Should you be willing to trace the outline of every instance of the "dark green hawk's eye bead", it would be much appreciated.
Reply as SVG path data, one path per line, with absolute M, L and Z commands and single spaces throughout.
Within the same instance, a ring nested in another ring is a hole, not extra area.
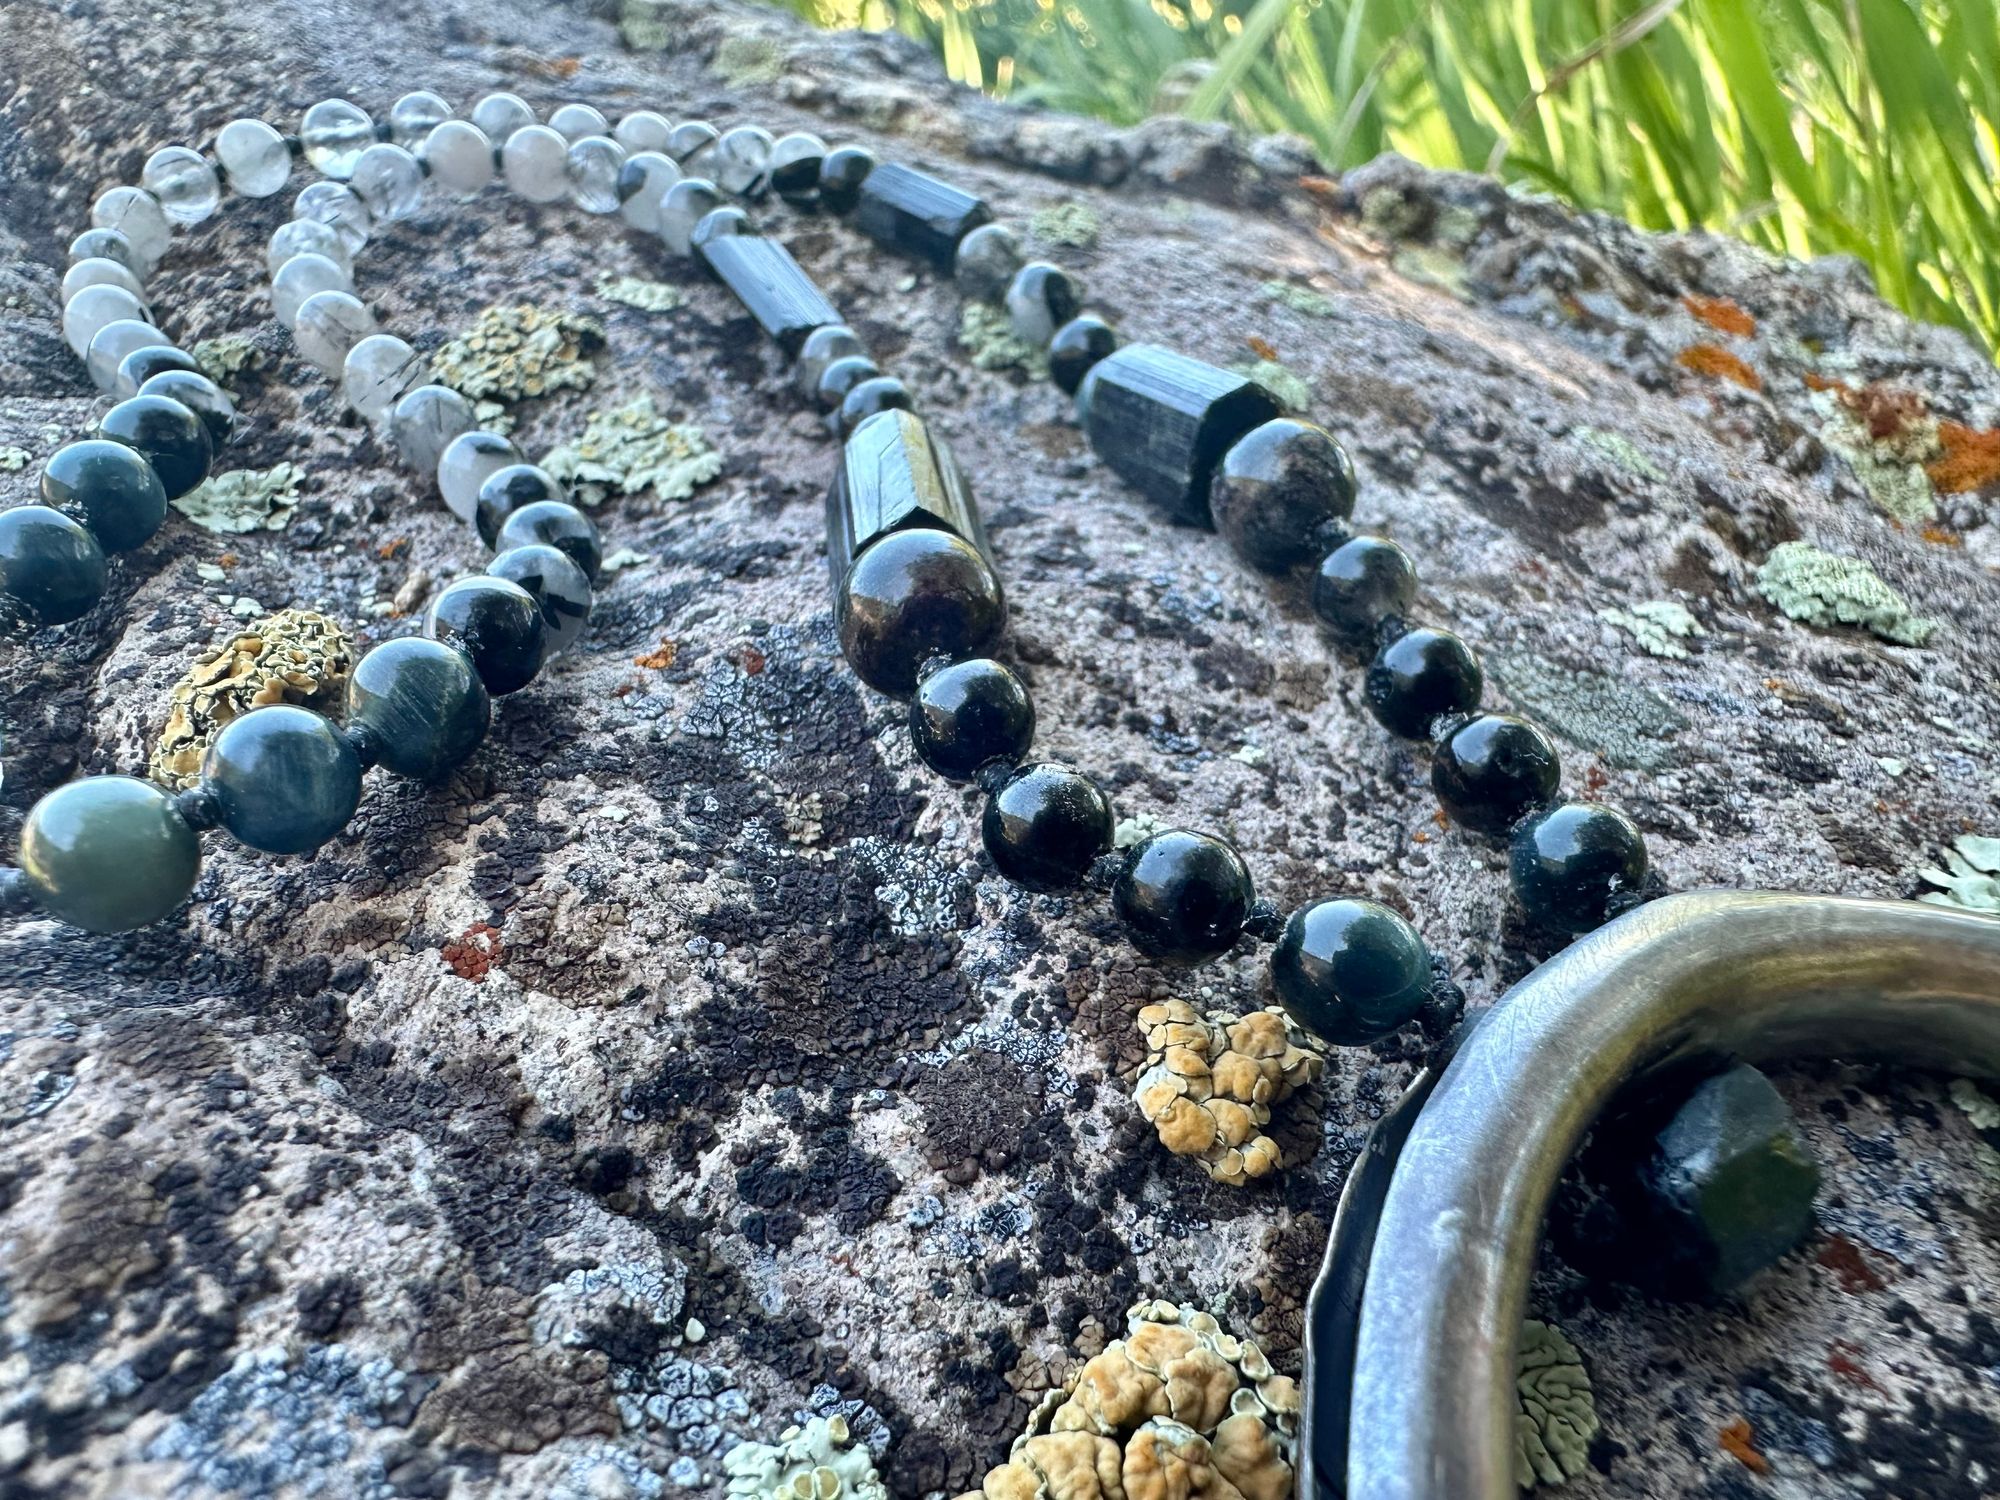
M 496 547 L 501 526 L 515 511 L 542 501 L 566 501 L 566 495 L 559 481 L 538 466 L 515 462 L 488 474 L 478 487 L 473 518 L 476 531 L 488 548 Z
M 1510 852 L 1510 876 L 1515 893 L 1528 916 L 1542 925 L 1575 935 L 1588 931 L 1605 921 L 1612 896 L 1640 889 L 1648 871 L 1648 857 L 1641 832 L 1626 815 L 1610 807 L 1596 804 L 1566 803 L 1549 809 L 1522 823 L 1514 832 Z
M 154 375 L 171 370 L 180 370 L 202 374 L 199 364 L 191 355 L 176 347 L 164 345 L 153 345 L 134 350 L 120 362 L 114 389 L 121 397 L 138 394 L 144 383 Z
M 1477 708 L 1483 688 L 1483 675 L 1475 654 L 1458 636 L 1442 630 L 1418 627 L 1383 645 L 1370 667 L 1365 682 L 1365 695 L 1372 714 L 1392 733 L 1415 740 L 1428 737 L 1437 718 L 1447 714 L 1467 713 Z
M 1012 882 L 1034 891 L 1056 891 L 1075 886 L 1086 876 L 1095 860 L 1111 847 L 1114 825 L 1111 803 L 1093 779 L 1071 767 L 1050 761 L 1018 767 L 990 796 L 982 820 L 982 843 L 1000 873 Z
M 236 412 L 231 398 L 217 385 L 200 371 L 162 370 L 148 377 L 137 393 L 143 396 L 160 396 L 176 401 L 194 411 L 208 430 L 213 448 L 219 450 L 233 434 L 236 422 Z
M 1285 418 L 1264 423 L 1239 440 L 1223 455 L 1212 481 L 1209 506 L 1217 529 L 1245 561 L 1260 569 L 1277 573 L 1311 560 L 1319 552 L 1314 538 L 1326 522 L 1345 518 L 1352 511 L 1356 487 L 1354 471 L 1345 450 L 1330 433 L 1311 423 Z
M 45 506 L 25 506 L 0 513 L 0 614 L 23 616 L 27 624 L 43 626 L 65 623 L 85 615 L 101 597 L 106 581 L 106 563 L 100 544 L 85 527 L 69 517 Z
M 1255 897 L 1251 877 L 1238 853 L 1221 839 L 1185 830 L 1168 830 L 1139 843 L 1112 889 L 1113 905 L 1138 948 L 1152 956 L 1180 963 L 1197 963 L 1227 951 L 1238 939 Z
M 98 776 L 69 783 L 47 794 L 30 810 L 20 837 L 20 864 L 33 897 L 50 915 L 91 932 L 117 932 L 145 926 L 166 916 L 186 899 L 200 871 L 199 838 L 177 809 L 173 797 L 152 783 L 121 776 Z
M 425 635 L 455 646 L 467 654 L 488 692 L 497 697 L 526 687 L 539 671 L 547 652 L 547 636 L 539 604 L 521 587 L 503 578 L 487 575 L 461 578 L 442 591 L 432 603 L 425 619 Z
M 550 544 L 570 556 L 584 572 L 587 579 L 594 579 L 602 561 L 601 542 L 598 529 L 590 517 L 574 505 L 559 500 L 544 500 L 530 503 L 510 513 L 500 525 L 494 543 L 496 552 L 503 554 L 515 548 L 535 544 Z
M 203 761 L 202 783 L 214 798 L 218 825 L 248 847 L 277 855 L 311 852 L 344 828 L 355 812 L 361 793 L 362 766 L 351 741 L 326 717 L 301 707 L 280 704 L 257 708 L 234 719 L 215 737 Z
M 836 622 L 844 654 L 854 669 L 873 688 L 896 697 L 906 697 L 916 688 L 918 668 L 934 654 L 956 660 L 988 654 L 1005 627 L 1005 607 L 1000 585 L 989 563 L 972 544 L 953 534 L 927 528 L 912 528 L 889 534 L 869 547 L 853 564 L 837 597 Z
M 1390 540 L 1372 537 L 1355 537 L 1328 554 L 1320 565 L 1312 590 L 1313 608 L 1338 641 L 1353 649 L 1372 643 L 1385 620 L 1405 616 L 1415 596 L 1417 579 L 1414 565 L 1403 549 Z
M 1032 743 L 1036 717 L 1028 691 L 1017 675 L 997 661 L 981 658 L 954 663 L 931 673 L 920 682 L 911 703 L 910 732 L 917 755 L 929 768 L 952 781 L 970 781 L 982 768 L 997 761 L 1011 765 L 1022 759 Z
M 126 551 L 140 546 L 157 532 L 167 513 L 167 496 L 157 474 L 146 457 L 124 444 L 103 440 L 87 440 L 66 445 L 50 457 L 42 476 L 41 493 L 48 506 L 78 515 L 106 551 Z
M 515 583 L 529 593 L 541 609 L 548 642 L 549 656 L 568 648 L 580 634 L 591 613 L 593 598 L 591 582 L 570 555 L 544 542 L 509 549 L 499 554 L 486 570 L 489 575 Z
M 196 413 L 179 401 L 158 395 L 138 395 L 117 404 L 101 418 L 97 433 L 103 438 L 126 444 L 144 455 L 157 471 L 169 501 L 189 493 L 207 477 L 212 459 L 213 445 L 207 426 Z
M 1361 900 L 1326 900 L 1300 908 L 1289 917 L 1270 960 L 1275 989 L 1288 1012 L 1304 1027 L 1334 1045 L 1361 1045 L 1390 1034 L 1418 1016 L 1431 987 L 1430 955 L 1419 934 L 1400 915 L 1377 903 Z
M 1464 723 L 1443 738 L 1432 759 L 1432 786 L 1449 817 L 1466 827 L 1494 834 L 1510 828 L 1523 814 L 1550 801 L 1558 789 L 1561 765 L 1555 745 L 1541 729 L 1526 720 L 1506 714 L 1482 714 Z
M 436 780 L 470 755 L 484 737 L 490 718 L 490 698 L 466 653 L 435 640 L 408 637 L 382 643 L 363 656 L 350 675 L 346 696 L 348 727 L 365 735 L 376 761 L 391 773 L 423 780 Z

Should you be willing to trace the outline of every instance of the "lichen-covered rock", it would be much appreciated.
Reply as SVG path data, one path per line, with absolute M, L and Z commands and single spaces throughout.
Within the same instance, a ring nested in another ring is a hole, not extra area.
M 682 500 L 719 475 L 724 463 L 697 424 L 672 421 L 657 410 L 651 395 L 642 395 L 620 407 L 589 413 L 581 435 L 548 451 L 540 465 L 588 503 L 597 503 L 610 493 L 631 494 L 650 489 L 662 500 Z
M 205 529 L 224 534 L 238 534 L 262 530 L 281 530 L 288 524 L 298 500 L 298 487 L 304 473 L 298 466 L 287 460 L 264 470 L 230 470 L 210 477 L 190 491 L 170 502 L 177 511 Z
M 1196 1158 L 1212 1179 L 1234 1187 L 1272 1174 L 1285 1164 L 1279 1144 L 1264 1132 L 1276 1107 L 1318 1077 L 1326 1061 L 1320 1046 L 1275 1006 L 1240 1016 L 1232 1012 L 1203 1013 L 1177 999 L 1141 1009 L 1138 1020 L 1146 1045 L 1146 1062 L 1133 1091 L 1135 1100 L 1169 1152 Z
M 487 307 L 466 331 L 442 345 L 431 358 L 434 378 L 471 399 L 510 402 L 567 389 L 585 389 L 594 383 L 596 373 L 589 356 L 604 345 L 604 329 L 596 319 L 559 308 L 522 302 Z
M 1890 642 L 1910 646 L 1925 646 L 1938 628 L 1935 621 L 1915 616 L 1907 600 L 1882 580 L 1872 568 L 1859 559 L 1834 555 L 1803 541 L 1786 542 L 1773 550 L 1757 573 L 1758 587 L 1765 597 L 1792 618 L 1822 628 L 1843 625 L 1860 626 Z
M 1600 1425 L 1590 1380 L 1579 1351 L 1561 1331 L 1547 1322 L 1531 1319 L 1524 1321 L 1517 1358 L 1517 1392 L 1521 1406 L 1516 1416 L 1515 1479 L 1521 1489 L 1560 1485 L 1584 1471 Z
M 747 1500 L 888 1500 L 888 1492 L 877 1474 L 868 1447 L 857 1443 L 844 1417 L 813 1417 L 803 1425 L 785 1429 L 776 1444 L 743 1442 L 730 1449 L 722 1459 L 728 1494 Z
M 1958 838 L 1943 854 L 1944 868 L 1926 867 L 1917 872 L 1921 879 L 1938 889 L 1919 895 L 1918 899 L 1933 904 L 1956 906 L 1977 911 L 2000 913 L 2000 839 L 1966 834 Z

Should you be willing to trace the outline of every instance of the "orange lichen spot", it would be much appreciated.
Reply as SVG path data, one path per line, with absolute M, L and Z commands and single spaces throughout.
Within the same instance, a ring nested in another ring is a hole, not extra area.
M 409 538 L 400 536 L 391 539 L 377 547 L 378 557 L 384 560 L 389 560 L 398 556 L 409 547 Z
M 1278 349 L 1268 341 L 1256 335 L 1248 335 L 1245 341 L 1248 347 L 1262 360 L 1279 363 L 1280 357 Z
M 1964 546 L 1962 537 L 1946 528 L 1938 525 L 1929 525 L 1922 528 L 1920 535 L 1926 542 L 1947 547 L 1958 548 Z
M 234 568 L 241 562 L 240 556 L 232 552 L 226 552 L 217 559 L 218 565 L 226 569 Z
M 759 675 L 767 666 L 767 656 L 755 646 L 746 646 L 741 653 L 739 659 L 742 668 L 746 675 Z
M 1762 391 L 1762 380 L 1744 360 L 1713 344 L 1699 343 L 1682 350 L 1675 361 L 1685 368 L 1707 377 L 1727 380 L 1753 391 Z
M 444 945 L 441 953 L 446 963 L 458 977 L 475 983 L 483 981 L 488 972 L 503 961 L 505 954 L 499 929 L 483 921 L 474 923 L 460 938 Z
M 1864 1389 L 1881 1392 L 1882 1388 L 1856 1358 L 1864 1353 L 1859 1346 L 1843 1340 L 1835 1340 L 1830 1346 L 1827 1361 L 1829 1370 L 1838 1377 Z
M 1884 1290 L 1886 1282 L 1868 1263 L 1857 1244 L 1843 1235 L 1833 1235 L 1816 1256 L 1818 1263 L 1833 1272 L 1842 1291 L 1851 1294 Z
M 1805 371 L 1802 377 L 1803 382 L 1809 390 L 1822 391 L 1848 392 L 1851 388 L 1839 380 L 1823 376 L 1811 371 Z
M 1739 1417 L 1723 1427 L 1718 1436 L 1718 1445 L 1752 1472 L 1761 1475 L 1769 1472 L 1769 1462 L 1753 1445 L 1753 1431 L 1747 1419 Z
M 656 650 L 634 658 L 635 665 L 652 670 L 666 670 L 674 664 L 677 654 L 677 647 L 673 641 L 664 639 Z
M 1939 421 L 1938 438 L 1943 451 L 1941 456 L 1925 468 L 1935 488 L 1943 494 L 1973 493 L 2000 483 L 2000 429 L 1974 429 L 1957 422 Z
M 1332 198 L 1338 195 L 1338 185 L 1335 180 L 1324 176 L 1310 175 L 1298 178 L 1298 184 L 1302 190 L 1311 195 L 1323 198 Z
M 627 681 L 611 690 L 611 696 L 621 699 L 636 690 L 638 684 Z
M 1837 389 L 1838 398 L 1878 444 L 1897 438 L 1926 420 L 1928 414 L 1927 403 L 1919 393 L 1872 383 L 1857 391 L 1844 386 Z
M 1412 833 L 1413 842 L 1422 845 L 1431 842 L 1431 834 L 1426 830 L 1419 828 Z
M 527 58 L 524 64 L 528 71 L 562 81 L 572 79 L 580 70 L 581 58 L 576 56 L 566 56 L 551 59 Z
M 1587 768 L 1585 775 L 1585 785 L 1588 792 L 1595 793 L 1602 790 L 1609 782 L 1609 777 L 1600 766 L 1593 764 Z
M 1690 292 L 1682 297 L 1682 304 L 1693 317 L 1715 330 L 1728 334 L 1747 337 L 1755 333 L 1758 325 L 1756 318 L 1731 299 L 1720 297 L 1712 297 Z
M 1439 807 L 1432 813 L 1432 819 L 1441 829 L 1448 826 L 1448 817 L 1443 808 Z

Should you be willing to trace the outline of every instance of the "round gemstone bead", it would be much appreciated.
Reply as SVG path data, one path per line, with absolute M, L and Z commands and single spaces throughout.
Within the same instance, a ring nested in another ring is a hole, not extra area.
M 325 177 L 344 181 L 352 172 L 362 153 L 376 141 L 374 122 L 365 110 L 343 99 L 335 98 L 321 101 L 308 108 L 302 119 L 299 136 L 307 161 Z
M 632 155 L 643 153 L 665 153 L 669 148 L 673 127 L 667 118 L 653 111 L 641 110 L 628 113 L 622 117 L 613 131 L 613 138 Z
M 549 126 L 529 125 L 515 131 L 501 149 L 502 173 L 507 187 L 530 202 L 545 203 L 557 201 L 566 196 L 569 190 L 567 163 L 568 143 L 560 133 Z
M 339 832 L 353 816 L 361 795 L 362 767 L 353 744 L 328 718 L 307 709 L 283 703 L 254 708 L 229 722 L 212 741 L 203 761 L 202 786 L 213 796 L 219 826 L 247 847 L 279 855 L 309 853 Z
M 566 502 L 566 495 L 560 483 L 544 470 L 531 464 L 516 463 L 495 470 L 482 481 L 475 500 L 473 522 L 478 535 L 489 548 L 496 548 L 500 528 L 514 512 L 542 501 Z
M 1052 382 L 1063 392 L 1073 396 L 1092 367 L 1116 350 L 1118 342 L 1115 332 L 1098 317 L 1084 315 L 1072 319 L 1057 329 L 1047 350 Z
M 617 190 L 621 217 L 630 227 L 657 235 L 661 228 L 661 211 L 664 200 L 673 186 L 681 180 L 681 169 L 663 153 L 649 150 L 634 153 L 627 158 L 619 172 Z
M 1405 615 L 1416 593 L 1416 572 L 1407 552 L 1390 540 L 1371 537 L 1354 537 L 1324 557 L 1313 583 L 1312 602 L 1316 613 L 1338 640 L 1351 647 L 1361 647 L 1374 639 L 1385 621 Z
M 1012 766 L 1026 756 L 1035 733 L 1035 715 L 1030 695 L 1018 676 L 1000 663 L 983 657 L 947 665 L 922 679 L 911 702 L 910 733 L 917 756 L 933 771 L 957 783 L 972 780 L 983 767 L 998 762 Z
M 1483 675 L 1475 655 L 1461 639 L 1448 631 L 1417 627 L 1384 644 L 1370 666 L 1364 684 L 1369 709 L 1384 727 L 1403 738 L 1427 738 L 1435 721 L 1442 715 L 1468 713 L 1477 708 L 1483 688 Z
M 686 256 L 693 254 L 693 233 L 697 225 L 710 213 L 723 205 L 723 198 L 713 182 L 697 177 L 685 177 L 670 187 L 661 201 L 657 216 L 660 237 L 670 250 L 679 255 Z
M 20 865 L 35 901 L 52 916 L 93 933 L 122 932 L 147 925 L 168 915 L 187 898 L 200 871 L 199 841 L 168 793 L 150 783 L 125 776 L 97 776 L 71 782 L 47 794 L 30 810 L 20 835 Z
M 415 91 L 401 96 L 392 107 L 388 116 L 391 141 L 412 151 L 437 127 L 451 118 L 452 111 L 448 102 L 436 93 L 428 91 Z
M 1283 418 L 1262 423 L 1228 449 L 1213 474 L 1209 501 L 1216 528 L 1244 560 L 1265 571 L 1280 572 L 1312 559 L 1320 550 L 1313 539 L 1327 521 L 1343 519 L 1352 511 L 1356 489 L 1353 467 L 1344 449 L 1327 430 L 1307 422 Z
M 775 143 L 770 133 L 758 126 L 745 125 L 732 128 L 723 134 L 715 145 L 710 170 L 711 177 L 724 192 L 738 195 L 761 194 Z
M 352 294 L 339 290 L 324 290 L 307 297 L 299 309 L 292 330 L 294 341 L 303 355 L 331 378 L 339 377 L 348 354 L 361 340 L 378 330 L 374 315 Z
M 343 394 L 349 405 L 364 419 L 373 423 L 385 419 L 405 391 L 425 377 L 423 358 L 405 341 L 392 335 L 377 333 L 361 339 L 345 356 L 341 377 Z
M 0 512 L 0 603 L 36 626 L 58 625 L 82 617 L 98 602 L 106 582 L 106 562 L 99 542 L 82 524 L 46 506 L 28 505 Z
M 1136 847 L 1112 888 L 1113 906 L 1138 948 L 1152 956 L 1178 963 L 1197 963 L 1229 950 L 1238 938 L 1255 898 L 1251 878 L 1240 856 L 1229 844 L 1214 837 L 1185 830 L 1170 830 L 1150 837 Z
M 297 195 L 293 207 L 293 218 L 323 223 L 333 230 L 350 258 L 364 247 L 372 231 L 372 219 L 362 199 L 344 182 L 322 181 L 310 184 Z
M 532 109 L 514 93 L 496 92 L 482 97 L 474 106 L 470 115 L 471 123 L 495 146 L 503 146 L 515 131 L 537 123 Z
M 432 384 L 410 391 L 397 402 L 390 419 L 390 434 L 403 464 L 421 474 L 435 475 L 444 450 L 455 438 L 474 429 L 476 420 L 472 404 L 460 393 L 448 387 Z
M 999 872 L 1013 883 L 1035 891 L 1057 891 L 1075 886 L 1088 874 L 1094 861 L 1111 847 L 1114 828 L 1112 805 L 1095 781 L 1080 771 L 1061 763 L 1041 762 L 1017 767 L 989 798 L 981 822 L 982 843 Z
M 971 229 L 959 242 L 954 258 L 954 279 L 963 295 L 979 300 L 996 301 L 1003 299 L 1010 285 L 1023 266 L 1024 259 L 1018 239 L 1011 229 L 997 222 L 990 222 Z
M 220 205 L 221 189 L 215 170 L 201 154 L 184 146 L 170 146 L 154 152 L 142 167 L 141 185 L 157 199 L 164 214 L 171 223 L 185 226 L 199 223 L 211 216 Z
M 878 691 L 901 697 L 914 691 L 919 667 L 934 654 L 956 659 L 988 655 L 1004 628 L 1005 608 L 999 581 L 983 555 L 964 539 L 940 530 L 914 528 L 891 533 L 872 544 L 854 561 L 840 590 L 836 616 L 843 653 L 859 676 Z
M 72 263 L 89 259 L 108 259 L 126 267 L 141 283 L 148 272 L 147 264 L 130 240 L 116 229 L 93 228 L 84 231 L 73 239 L 67 254 Z
M 190 492 L 208 476 L 214 447 L 207 428 L 197 414 L 177 401 L 158 395 L 137 395 L 115 405 L 99 420 L 98 436 L 133 447 L 153 466 L 170 501 Z
M 669 139 L 667 154 L 678 163 L 686 174 L 706 176 L 715 146 L 720 138 L 720 132 L 706 121 L 687 121 L 675 127 Z
M 574 141 L 568 149 L 566 167 L 572 200 L 584 211 L 595 214 L 608 214 L 620 208 L 619 183 L 626 160 L 626 151 L 607 135 L 590 135 Z
M 473 196 L 485 188 L 494 177 L 494 148 L 486 134 L 475 125 L 463 121 L 447 120 L 433 129 L 415 149 L 422 162 L 429 167 L 432 179 L 443 192 L 461 198 Z
M 139 547 L 157 532 L 167 513 L 167 496 L 158 475 L 144 456 L 124 444 L 103 440 L 88 440 L 67 444 L 50 457 L 41 476 L 41 495 L 48 506 L 78 516 L 104 550 L 118 552 Z
M 848 213 L 858 204 L 861 187 L 876 165 L 876 157 L 867 148 L 856 146 L 843 146 L 830 151 L 821 163 L 819 182 L 819 200 L 821 205 L 837 213 Z
M 590 615 L 593 595 L 589 578 L 570 555 L 546 543 L 535 543 L 503 550 L 487 567 L 487 574 L 517 584 L 535 600 L 540 609 L 547 638 L 547 651 L 552 656 L 569 648 L 579 636 Z
M 303 254 L 318 254 L 336 264 L 345 273 L 352 275 L 352 253 L 333 225 L 315 219 L 293 219 L 274 231 L 268 244 L 266 265 L 273 279 L 289 260 Z
M 163 369 L 143 381 L 133 394 L 150 397 L 162 397 L 178 402 L 192 411 L 201 419 L 208 432 L 213 450 L 219 450 L 233 434 L 236 420 L 235 408 L 229 396 L 214 382 L 197 370 Z M 127 358 L 126 365 L 130 366 L 136 356 Z
M 434 599 L 424 619 L 425 636 L 463 650 L 488 693 L 497 696 L 520 690 L 530 684 L 546 658 L 547 640 L 540 604 L 519 585 L 494 575 L 479 575 L 456 580 Z
M 93 336 L 85 355 L 86 369 L 98 390 L 107 392 L 115 390 L 119 370 L 128 356 L 142 349 L 172 347 L 171 341 L 147 321 L 122 318 L 106 325 Z
M 113 322 L 128 320 L 144 323 L 148 321 L 148 311 L 139 297 L 122 287 L 108 284 L 97 284 L 84 287 L 65 302 L 61 320 L 64 337 L 79 359 L 86 357 L 91 342 L 99 331 Z
M 554 546 L 578 564 L 588 581 L 595 578 L 602 561 L 601 535 L 592 519 L 580 509 L 562 500 L 534 500 L 511 511 L 498 526 L 493 543 L 495 551 L 502 554 L 520 547 L 539 544 Z
M 1487 713 L 1472 718 L 1442 737 L 1432 758 L 1432 786 L 1447 814 L 1461 825 L 1485 833 L 1500 833 L 1513 826 L 1525 813 L 1547 804 L 1555 795 L 1560 781 L 1560 760 L 1554 743 L 1538 726 L 1512 715 Z
M 148 278 L 167 250 L 171 237 L 170 224 L 157 199 L 139 187 L 121 186 L 107 190 L 95 200 L 92 207 L 91 222 L 94 227 L 114 230 L 125 236 L 141 263 L 133 268 L 143 279 Z
M 771 148 L 767 169 L 770 186 L 785 201 L 799 207 L 809 206 L 817 199 L 820 167 L 827 150 L 825 143 L 819 136 L 806 132 L 794 132 L 779 138 Z
M 1581 934 L 1604 922 L 1612 896 L 1637 890 L 1644 884 L 1649 861 L 1641 832 L 1625 814 L 1599 804 L 1566 803 L 1548 809 L 1524 821 L 1513 833 L 1510 851 L 1510 878 L 1516 897 L 1532 920 L 1565 933 Z
M 441 495 L 448 509 L 469 525 L 475 520 L 480 489 L 488 477 L 498 471 L 524 462 L 523 456 L 511 441 L 499 435 L 471 429 L 454 438 L 445 446 L 437 464 L 436 475 Z
M 216 137 L 215 152 L 231 191 L 245 198 L 263 198 L 277 193 L 288 183 L 292 168 L 291 154 L 282 136 L 264 121 L 240 117 L 224 125 Z
M 398 144 L 377 142 L 361 153 L 354 166 L 349 181 L 350 189 L 363 201 L 373 223 L 388 223 L 410 218 L 422 208 L 425 176 L 423 168 L 411 151 Z
M 271 297 L 274 314 L 279 322 L 288 329 L 295 329 L 302 308 L 307 299 L 323 291 L 353 292 L 352 276 L 343 264 L 323 254 L 311 252 L 294 255 L 281 266 L 272 280 Z
M 155 375 L 169 371 L 200 373 L 199 361 L 174 345 L 146 345 L 131 352 L 120 362 L 113 386 L 113 392 L 121 398 L 136 394 L 146 381 Z
M 812 331 L 803 342 L 796 361 L 794 375 L 801 393 L 809 399 L 815 397 L 820 380 L 835 361 L 852 357 L 865 357 L 864 347 L 858 336 L 848 327 L 836 324 L 823 326 Z
M 347 725 L 365 736 L 374 759 L 392 774 L 434 781 L 469 756 L 485 735 L 490 717 L 490 698 L 466 654 L 436 640 L 407 637 L 381 643 L 364 655 L 351 672 L 346 692 Z
M 851 392 L 861 384 L 881 377 L 882 373 L 874 361 L 863 355 L 852 355 L 834 359 L 826 364 L 814 388 L 815 401 L 823 410 L 837 411 Z
M 605 116 L 595 108 L 581 103 L 569 103 L 560 106 L 552 112 L 547 124 L 571 143 L 593 136 L 609 137 L 611 128 Z
M 1332 1045 L 1359 1046 L 1389 1035 L 1417 1017 L 1430 995 L 1432 976 L 1429 951 L 1415 928 L 1391 909 L 1366 900 L 1339 899 L 1316 902 L 1291 913 L 1269 960 L 1274 986 L 1286 1010 L 1300 1025 Z
M 1011 330 L 1016 337 L 1036 350 L 1046 349 L 1057 328 L 1075 318 L 1081 306 L 1081 289 L 1068 274 L 1052 264 L 1037 262 L 1025 266 L 1015 275 L 1006 292 L 1006 305 Z
M 120 287 L 144 304 L 145 294 L 142 283 L 126 264 L 110 257 L 96 256 L 74 261 L 64 275 L 60 289 L 60 300 L 66 303 L 85 287 L 96 285 L 110 285 Z
M 844 441 L 863 421 L 885 410 L 913 410 L 913 398 L 901 380 L 888 376 L 878 376 L 856 383 L 845 395 L 837 410 L 836 425 L 839 436 Z
M 728 236 L 754 233 L 747 214 L 740 208 L 725 204 L 702 216 L 688 235 L 691 251 L 698 252 L 705 245 L 718 238 Z

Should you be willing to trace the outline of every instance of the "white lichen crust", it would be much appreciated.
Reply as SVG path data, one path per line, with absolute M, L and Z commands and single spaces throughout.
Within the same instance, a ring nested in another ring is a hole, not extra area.
M 803 1425 L 786 1428 L 776 1445 L 746 1440 L 730 1449 L 723 1460 L 727 1494 L 746 1500 L 887 1500 L 888 1490 L 877 1474 L 869 1448 L 856 1440 L 844 1416 L 814 1416 Z

